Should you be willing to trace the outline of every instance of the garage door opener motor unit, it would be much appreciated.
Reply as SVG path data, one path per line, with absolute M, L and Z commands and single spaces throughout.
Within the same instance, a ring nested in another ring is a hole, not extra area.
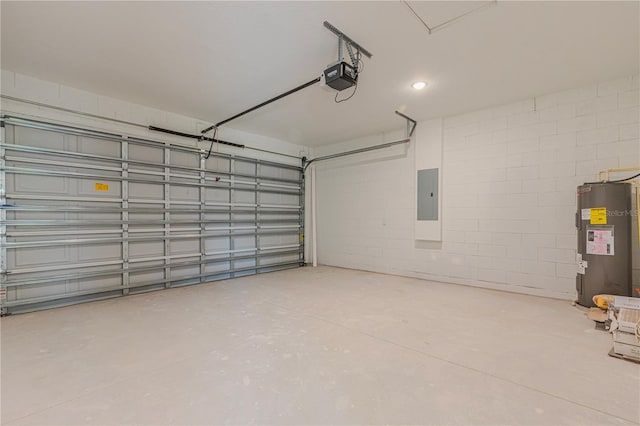
M 357 83 L 358 73 L 356 69 L 345 62 L 341 62 L 326 69 L 323 74 L 325 84 L 330 87 L 336 90 L 341 91 L 353 86 Z

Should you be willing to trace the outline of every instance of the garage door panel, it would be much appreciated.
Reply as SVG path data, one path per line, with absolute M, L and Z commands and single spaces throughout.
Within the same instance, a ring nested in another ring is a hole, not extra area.
M 142 146 L 140 145 L 133 145 L 133 144 L 128 147 L 129 155 L 130 160 L 140 161 L 154 163 L 163 163 L 164 159 L 164 148 L 154 148 L 147 145 Z M 137 164 L 134 166 L 130 166 L 137 168 L 142 167 Z
M 67 263 L 71 260 L 70 256 L 71 252 L 75 252 L 75 249 L 65 246 L 58 246 L 54 247 L 45 247 L 29 248 L 11 249 L 7 257 L 8 261 L 11 262 L 12 258 L 14 258 L 14 268 L 23 268 L 34 267 L 44 265 L 63 265 Z M 9 269 L 12 265 L 9 263 Z
M 164 271 L 161 269 L 154 271 L 141 272 L 135 273 L 130 273 L 129 278 L 130 285 L 135 286 L 155 281 L 160 281 L 164 279 Z
M 154 212 L 152 211 L 161 208 L 157 206 L 155 207 L 151 207 L 147 209 L 147 212 L 144 212 L 144 208 L 144 207 L 133 206 L 133 208 L 139 209 L 143 209 L 142 213 L 137 211 L 129 213 L 129 220 L 133 222 L 147 222 L 162 221 L 164 217 L 164 213 L 160 212 Z
M 230 262 L 218 262 L 220 263 L 215 263 L 207 264 L 205 268 L 205 272 L 208 273 L 221 273 L 229 271 L 230 267 Z
M 164 193 L 164 186 L 160 184 L 144 183 L 131 182 L 129 185 L 129 198 L 141 199 L 162 200 Z
M 122 247 L 120 243 L 114 244 L 82 245 L 78 252 L 78 260 L 82 261 L 113 260 L 121 259 L 122 254 L 121 253 Z
M 255 237 L 251 236 L 234 236 L 233 238 L 232 236 L 232 241 L 234 249 L 246 249 L 255 247 Z
M 286 262 L 295 262 L 298 258 L 298 254 L 288 254 L 290 255 L 273 256 L 265 257 L 260 259 L 260 264 L 263 266 L 276 264 Z
M 191 278 L 200 274 L 200 270 L 199 266 L 192 266 L 190 267 L 179 267 L 172 269 L 172 273 L 171 277 L 173 280 L 177 280 Z
M 122 277 L 105 277 L 103 278 L 94 278 L 77 280 L 77 291 L 96 290 L 112 290 L 122 286 Z
M 297 194 L 280 194 L 292 190 L 281 185 L 297 186 L 277 180 L 283 176 L 297 180 L 300 176 L 299 169 L 289 170 L 290 166 L 267 165 L 257 161 L 236 159 L 214 151 L 206 163 L 206 183 L 202 185 L 200 179 L 200 151 L 153 142 L 115 137 L 105 140 L 91 136 L 92 131 L 33 122 L 29 124 L 39 128 L 26 128 L 24 122 L 10 122 L 12 117 L 3 117 L 5 142 L 32 149 L 56 149 L 60 153 L 25 152 L 7 149 L 9 160 L 1 165 L 22 168 L 8 171 L 0 189 L 6 191 L 7 199 L 0 208 L 6 220 L 9 244 L 0 248 L 7 261 L 7 270 L 0 273 L 6 298 L 0 300 L 2 314 L 27 311 L 190 284 L 261 272 L 260 265 L 273 265 L 268 270 L 304 264 L 297 233 L 290 237 L 283 235 L 301 220 L 302 210 L 291 207 L 300 203 Z M 290 250 L 299 247 L 294 255 L 278 256 L 276 252 Z M 269 253 L 276 256 L 257 257 Z
M 171 200 L 178 200 L 199 201 L 199 187 L 177 185 L 179 186 L 172 186 L 170 192 Z
M 23 220 L 64 220 L 73 217 L 69 214 L 64 212 L 53 212 L 31 211 L 10 211 L 6 213 L 8 219 Z M 15 227 L 16 229 L 19 227 Z
M 235 173 L 243 174 L 248 175 L 254 175 L 255 173 L 255 169 L 256 167 L 254 163 L 242 161 L 236 161 L 233 165 L 233 169 Z
M 266 165 L 261 167 L 260 172 L 260 176 L 266 179 L 271 178 L 292 180 L 293 181 L 298 181 L 300 177 L 300 173 L 298 170 L 294 170 Z
M 121 220 L 121 214 L 117 212 L 78 212 L 80 213 L 67 214 L 68 219 L 75 219 L 79 220 L 86 221 L 98 222 L 98 224 L 103 221 L 117 221 Z
M 177 151 L 172 151 L 170 158 L 170 165 L 173 165 L 187 167 L 198 168 L 200 161 L 198 156 L 192 153 L 188 153 Z
M 298 214 L 292 214 L 289 212 L 278 212 L 274 213 L 261 213 L 260 215 L 261 219 L 268 221 L 281 221 L 289 223 L 298 223 L 300 219 Z
M 27 146 L 52 149 L 63 150 L 65 149 L 65 135 L 60 133 L 38 129 L 22 127 L 12 127 L 13 131 L 13 139 L 8 141 L 11 143 Z
M 230 214 L 228 213 L 209 213 L 204 215 L 206 221 L 228 221 L 229 219 Z
M 285 245 L 290 245 L 298 243 L 299 235 L 297 234 L 292 234 L 288 235 L 262 235 L 260 239 L 261 245 L 265 247 Z
M 232 198 L 233 202 L 238 203 L 254 204 L 255 202 L 255 194 L 252 190 L 251 192 L 245 191 L 234 191 Z
M 219 252 L 226 251 L 230 250 L 230 244 L 229 239 L 225 238 L 211 237 L 205 237 L 205 250 L 207 253 L 214 252 Z
M 7 189 L 12 193 L 46 194 L 55 194 L 64 195 L 70 193 L 69 178 L 49 176 L 44 177 L 39 175 L 34 175 L 18 174 L 16 175 L 9 175 L 7 179 Z
M 229 160 L 225 158 L 220 158 L 215 155 L 216 150 L 214 145 L 214 151 L 212 155 L 205 161 L 205 169 L 212 174 L 219 173 L 226 173 L 230 172 L 230 164 L 231 164 Z
M 192 238 L 187 240 L 180 239 L 172 241 L 171 246 L 171 254 L 200 253 L 199 246 L 199 238 Z
M 157 256 L 162 256 L 164 252 L 164 241 L 145 241 L 143 242 L 129 242 L 129 254 L 130 258 L 141 258 Z
M 300 197 L 297 195 L 265 193 L 267 194 L 261 194 L 261 200 L 263 203 L 281 205 L 286 205 L 293 206 L 298 205 L 300 201 Z
M 83 153 L 119 158 L 121 154 L 121 143 L 117 141 L 113 141 L 86 137 L 77 137 L 77 151 Z
M 255 267 L 256 265 L 256 260 L 254 259 L 244 259 L 240 260 L 236 260 L 232 263 L 234 263 L 234 269 L 241 269 Z
M 108 209 L 118 209 L 122 206 L 120 201 L 114 198 L 111 202 L 107 199 L 102 199 L 99 201 L 94 202 L 92 201 L 84 201 L 75 203 L 71 202 L 65 203 L 69 206 L 74 206 L 79 207 L 82 209 L 91 209 L 94 211 L 100 210 L 101 211 L 105 211 Z M 59 204 L 59 202 L 56 203 Z
M 18 155 L 11 150 L 7 158 L 7 166 L 14 163 L 18 164 L 29 163 L 37 163 L 30 160 L 46 161 L 49 160 L 65 161 L 64 158 L 58 158 L 48 153 L 32 152 L 26 151 L 28 152 L 21 151 Z M 39 163 L 42 164 L 48 164 L 46 163 Z
M 229 189 L 207 188 L 205 190 L 205 202 L 229 202 Z
M 171 218 L 179 222 L 190 221 L 198 221 L 200 218 L 200 214 L 197 209 L 188 208 L 183 211 L 171 212 Z
M 14 299 L 16 301 L 23 300 L 27 301 L 31 299 L 36 299 L 51 296 L 61 296 L 69 293 L 66 283 L 44 284 L 18 287 L 15 292 Z

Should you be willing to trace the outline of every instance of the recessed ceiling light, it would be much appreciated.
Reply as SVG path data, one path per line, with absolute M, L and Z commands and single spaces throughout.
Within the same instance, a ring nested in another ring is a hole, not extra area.
M 417 90 L 420 90 L 426 87 L 427 84 L 426 83 L 422 81 L 419 81 L 412 84 L 412 87 Z

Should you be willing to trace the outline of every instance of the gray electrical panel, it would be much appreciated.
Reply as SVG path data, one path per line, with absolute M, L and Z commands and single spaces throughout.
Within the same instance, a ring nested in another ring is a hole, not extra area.
M 576 226 L 578 230 L 577 265 L 576 289 L 578 293 L 578 304 L 589 307 L 595 306 L 591 298 L 598 294 L 609 294 L 625 296 L 632 296 L 631 223 L 632 214 L 631 207 L 631 185 L 626 183 L 592 183 L 582 185 L 577 188 L 577 201 Z
M 438 189 L 439 185 L 438 178 L 438 168 L 428 169 L 418 170 L 417 177 L 417 220 L 438 220 L 438 205 L 439 193 Z

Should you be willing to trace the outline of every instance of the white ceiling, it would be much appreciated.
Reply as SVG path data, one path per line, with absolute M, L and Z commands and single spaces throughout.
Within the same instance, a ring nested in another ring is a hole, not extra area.
M 498 2 L 465 17 L 429 35 L 420 22 L 401 1 L 384 2 L 1 2 L 2 68 L 215 123 L 314 78 L 337 57 L 337 38 L 321 25 L 326 19 L 373 53 L 360 77 L 357 95 L 347 102 L 334 104 L 334 94 L 315 85 L 229 123 L 230 127 L 311 146 L 325 144 L 404 127 L 403 121 L 392 113 L 399 108 L 418 120 L 450 115 L 639 72 L 639 2 Z M 479 2 L 413 2 L 409 3 L 431 27 L 479 6 Z M 430 87 L 420 93 L 410 88 L 412 81 L 427 80 Z

